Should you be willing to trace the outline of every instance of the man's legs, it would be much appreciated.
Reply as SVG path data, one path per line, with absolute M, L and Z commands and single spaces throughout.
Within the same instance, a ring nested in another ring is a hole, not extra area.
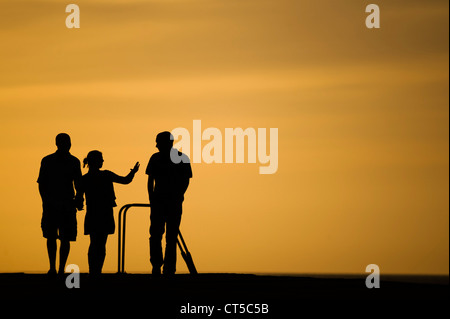
M 60 258 L 59 269 L 58 273 L 61 274 L 63 274 L 65 270 L 65 266 L 67 261 L 70 250 L 70 241 L 61 239 L 60 252 Z
M 52 275 L 56 273 L 56 262 L 57 244 L 57 240 L 52 238 L 47 240 L 47 249 L 50 267 L 48 274 Z M 63 275 L 70 250 L 70 241 L 66 240 L 61 240 L 59 262 L 59 269 L 58 273 Z
M 60 248 L 59 265 L 59 274 L 64 274 L 66 264 L 70 250 L 70 241 L 75 241 L 77 234 L 77 227 L 76 210 L 69 205 L 69 207 L 63 206 L 59 213 L 58 222 L 58 226 L 59 238 L 61 242 Z
M 63 205 L 63 207 L 53 205 L 48 205 L 44 207 L 41 223 L 41 227 L 43 232 L 43 236 L 47 239 L 47 249 L 50 266 L 49 275 L 56 275 L 56 269 L 57 239 L 58 237 L 61 241 L 59 254 L 59 274 L 63 274 L 70 250 L 70 241 L 76 241 L 77 229 L 76 210 L 73 208 L 66 209 Z
M 162 243 L 162 238 L 165 231 L 165 222 L 164 213 L 162 209 L 158 207 L 155 206 L 151 208 L 150 223 L 151 221 L 150 230 L 150 236 L 149 240 L 150 252 L 150 261 L 153 267 L 152 273 L 155 275 L 159 275 L 161 272 L 161 267 L 163 263 Z
M 57 274 L 56 269 L 57 240 L 58 236 L 57 220 L 52 210 L 48 205 L 44 207 L 41 222 L 41 227 L 44 239 L 46 237 L 46 244 L 49 262 L 50 267 L 48 272 L 48 276 L 49 275 L 53 276 Z
M 181 204 L 172 207 L 167 213 L 168 214 L 167 219 L 166 248 L 165 253 L 163 273 L 167 275 L 171 275 L 175 274 L 176 270 L 177 248 L 177 240 L 179 232 L 179 227 L 181 222 L 182 208 Z
M 47 249 L 50 267 L 48 274 L 50 275 L 52 274 L 56 274 L 56 261 L 57 245 L 56 238 L 51 238 L 53 239 L 48 238 L 47 241 Z

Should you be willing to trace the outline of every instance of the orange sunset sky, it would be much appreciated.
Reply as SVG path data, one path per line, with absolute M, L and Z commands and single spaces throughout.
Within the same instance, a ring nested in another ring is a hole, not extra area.
M 115 185 L 118 207 L 131 202 L 147 202 L 145 166 L 155 150 L 156 133 L 182 126 L 192 132 L 193 120 L 201 120 L 204 128 L 279 128 L 279 166 L 276 175 L 259 175 L 259 164 L 192 164 L 194 176 L 186 197 L 181 228 L 199 272 L 304 273 L 363 273 L 368 264 L 378 264 L 382 274 L 449 274 L 449 3 L 443 0 L 360 1 L 356 0 L 73 0 L 81 9 L 81 29 L 68 29 L 65 25 L 67 3 L 59 0 L 0 0 L 0 219 L 0 272 L 47 272 L 48 260 L 40 226 L 42 209 L 36 181 L 42 157 L 55 151 L 54 138 L 60 132 L 68 132 L 72 138 L 72 154 L 81 160 L 94 148 L 104 152 L 104 168 L 125 176 L 137 160 L 142 168 L 129 186 Z M 130 211 L 128 222 L 126 272 L 150 272 L 148 240 L 149 210 Z M 87 272 L 88 236 L 83 236 L 84 211 L 78 213 L 78 239 L 72 246 L 68 262 L 78 264 L 82 272 Z M 381 30 L 366 29 L 366 7 L 371 2 L 381 6 Z M 109 237 L 104 272 L 117 271 L 117 233 Z M 179 257 L 178 272 L 188 271 Z

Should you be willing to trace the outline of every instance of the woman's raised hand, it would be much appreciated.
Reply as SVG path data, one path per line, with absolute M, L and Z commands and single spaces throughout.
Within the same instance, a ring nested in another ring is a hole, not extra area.
M 135 168 L 131 169 L 131 171 L 133 174 L 137 172 L 139 170 L 140 164 L 141 163 L 137 162 L 134 167 Z

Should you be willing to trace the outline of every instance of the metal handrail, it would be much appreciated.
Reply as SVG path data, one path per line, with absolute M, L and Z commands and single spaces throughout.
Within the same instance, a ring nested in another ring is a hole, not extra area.
M 118 217 L 118 273 L 125 273 L 124 269 L 125 263 L 125 240 L 126 220 L 126 215 L 129 209 L 133 207 L 145 207 L 149 208 L 152 206 L 149 204 L 139 204 L 133 203 L 135 204 L 129 204 L 125 205 L 120 209 Z M 123 216 L 123 227 L 122 225 L 122 215 Z M 122 227 L 124 228 L 122 232 Z
M 145 207 L 149 208 L 152 206 L 149 204 L 138 204 L 134 203 L 125 205 L 120 209 L 118 217 L 118 273 L 121 274 L 125 273 L 125 242 L 126 220 L 126 215 L 129 209 L 133 207 Z M 188 249 L 181 232 L 179 232 L 179 239 L 177 236 L 177 242 L 181 252 L 183 259 L 184 259 L 191 274 L 198 274 L 191 255 Z M 181 238 L 181 243 L 179 242 Z

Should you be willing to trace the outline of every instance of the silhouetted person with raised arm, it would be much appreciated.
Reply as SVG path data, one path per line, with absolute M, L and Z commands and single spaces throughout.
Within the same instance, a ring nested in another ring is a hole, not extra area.
M 127 176 L 123 177 L 107 170 L 101 170 L 104 160 L 101 152 L 97 151 L 91 151 L 83 161 L 84 166 L 88 165 L 89 169 L 88 173 L 82 176 L 82 190 L 86 197 L 86 204 L 87 208 L 84 226 L 84 235 L 90 235 L 90 244 L 88 252 L 89 273 L 95 277 L 101 274 L 106 254 L 106 246 L 108 235 L 115 233 L 115 224 L 113 211 L 113 207 L 117 206 L 115 200 L 116 198 L 113 183 L 126 184 L 131 183 L 136 173 L 139 169 L 139 163 L 137 162 L 134 167 Z
M 43 212 L 41 222 L 43 237 L 47 239 L 47 248 L 50 267 L 47 275 L 56 276 L 56 265 L 57 239 L 61 241 L 60 250 L 59 268 L 58 273 L 63 275 L 65 266 L 70 250 L 70 241 L 76 241 L 77 233 L 76 209 L 83 210 L 83 198 L 80 192 L 81 173 L 80 162 L 78 159 L 70 154 L 71 140 L 68 134 L 62 133 L 57 135 L 56 140 L 57 152 L 42 158 L 38 180 L 40 193 L 43 205 Z M 75 196 L 74 186 L 77 193 Z
M 148 164 L 146 171 L 148 177 L 148 190 L 151 207 L 150 228 L 150 261 L 153 267 L 152 274 L 158 277 L 161 273 L 161 268 L 163 264 L 163 275 L 173 275 L 176 271 L 176 256 L 177 240 L 182 213 L 182 204 L 184 200 L 184 195 L 189 185 L 190 179 L 192 176 L 192 171 L 189 159 L 186 155 L 173 148 L 173 142 L 174 138 L 170 132 L 163 132 L 157 135 L 156 142 L 156 146 L 160 151 L 152 155 Z M 162 238 L 166 230 L 166 245 L 165 256 L 163 259 L 162 244 Z

